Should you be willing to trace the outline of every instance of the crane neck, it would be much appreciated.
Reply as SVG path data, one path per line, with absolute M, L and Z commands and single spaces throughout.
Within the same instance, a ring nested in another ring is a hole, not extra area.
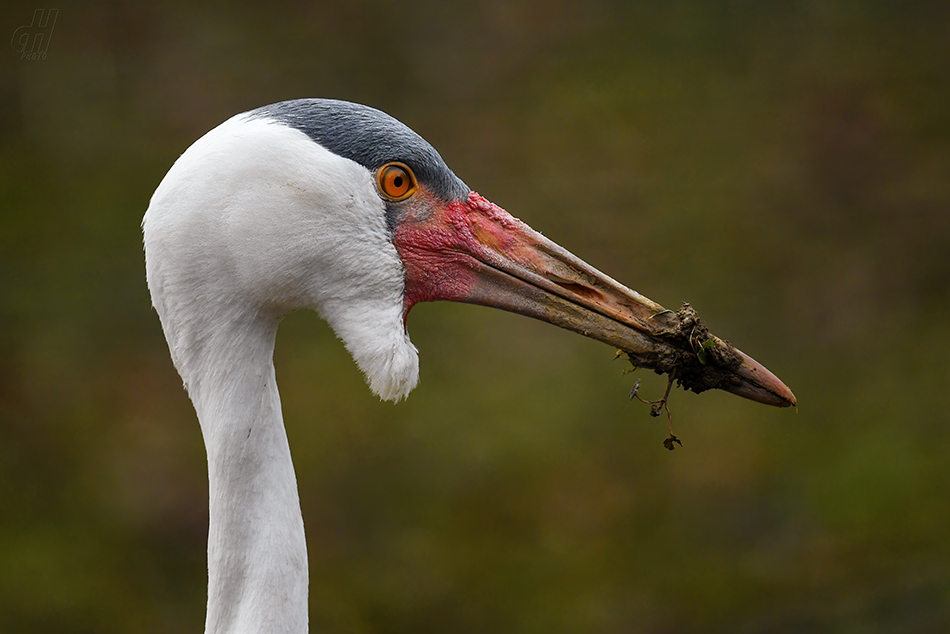
M 307 632 L 308 565 L 304 530 L 295 475 L 283 421 L 273 362 L 273 353 L 278 319 L 261 317 L 214 332 L 202 347 L 201 359 L 186 382 L 200 421 L 208 457 L 210 519 L 208 545 L 209 584 L 206 634 L 238 634 L 262 632 L 297 634 Z

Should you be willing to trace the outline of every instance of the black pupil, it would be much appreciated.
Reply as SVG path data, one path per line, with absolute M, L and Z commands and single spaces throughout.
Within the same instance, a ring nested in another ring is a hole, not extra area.
M 394 178 L 393 183 L 397 189 L 402 187 L 403 183 L 403 177 L 398 175 Z

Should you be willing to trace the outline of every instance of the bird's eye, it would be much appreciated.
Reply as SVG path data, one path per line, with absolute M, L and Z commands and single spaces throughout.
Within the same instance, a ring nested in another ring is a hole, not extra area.
M 389 163 L 380 168 L 377 172 L 377 182 L 381 194 L 389 200 L 398 201 L 404 200 L 414 193 L 416 189 L 416 182 L 413 174 L 409 167 L 401 163 Z

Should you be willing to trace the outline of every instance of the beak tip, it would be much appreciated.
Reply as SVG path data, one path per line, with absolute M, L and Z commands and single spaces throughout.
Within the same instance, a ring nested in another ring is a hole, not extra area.
M 741 358 L 741 365 L 735 373 L 739 381 L 732 385 L 724 386 L 725 390 L 736 395 L 764 404 L 783 408 L 797 405 L 797 399 L 791 390 L 775 375 L 759 363 L 741 351 L 736 350 Z

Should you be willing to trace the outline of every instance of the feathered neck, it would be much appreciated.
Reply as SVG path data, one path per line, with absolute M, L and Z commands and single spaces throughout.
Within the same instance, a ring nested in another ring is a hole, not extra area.
M 277 320 L 259 320 L 253 324 L 239 325 L 209 343 L 206 352 L 213 361 L 196 368 L 190 387 L 208 455 L 210 520 L 208 544 L 209 587 L 206 632 L 210 634 L 265 632 L 300 634 L 307 631 L 308 566 L 305 536 L 293 465 L 283 422 L 272 357 Z

